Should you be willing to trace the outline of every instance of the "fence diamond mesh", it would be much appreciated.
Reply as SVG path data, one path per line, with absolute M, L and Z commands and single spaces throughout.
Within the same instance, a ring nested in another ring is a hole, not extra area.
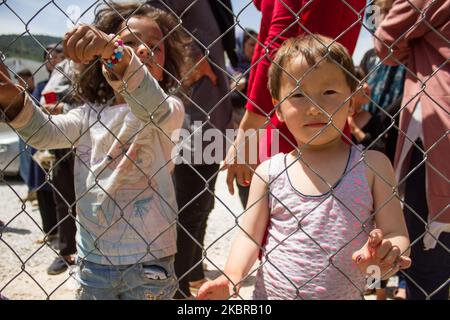
M 372 298 L 373 288 L 393 288 L 408 286 L 408 294 L 422 295 L 422 299 L 448 299 L 450 261 L 448 192 L 449 112 L 448 92 L 449 74 L 448 1 L 328 1 L 170 1 L 156 0 L 129 4 L 97 0 L 81 4 L 64 1 L 38 1 L 22 6 L 19 1 L 0 1 L 1 99 L 2 119 L 0 135 L 0 295 L 12 299 L 68 299 L 81 298 L 161 299 L 194 297 L 206 279 L 222 279 L 223 299 L 243 299 L 260 298 L 309 299 Z M 368 265 L 365 273 L 358 269 L 359 260 L 351 255 L 374 238 L 373 229 L 383 229 L 384 240 L 366 252 L 378 260 L 391 259 L 386 265 Z M 361 32 L 356 53 L 367 52 L 356 71 L 346 65 L 336 46 L 352 52 Z M 300 105 L 309 105 L 306 115 L 317 122 L 289 132 L 301 117 Z M 323 137 L 333 135 L 344 152 L 323 153 L 320 160 L 318 150 L 332 150 Z M 325 83 L 336 74 L 353 87 L 341 100 L 342 83 Z M 271 136 L 272 159 L 256 168 L 266 157 L 263 140 Z M 258 26 L 255 5 L 263 13 L 258 35 L 248 26 Z M 399 270 L 403 255 L 411 257 L 412 267 Z M 295 42 L 287 43 L 297 36 L 309 37 L 309 43 Z M 407 229 L 410 238 L 406 246 L 402 232 Z M 423 270 L 436 275 L 424 281 Z M 381 163 L 395 164 L 395 173 Z M 271 109 L 259 103 L 268 99 Z M 227 184 L 234 186 L 234 194 L 229 193 Z M 113 57 L 108 67 L 106 53 Z M 324 85 L 332 89 L 318 93 Z M 352 113 L 341 116 L 352 105 Z M 282 159 L 278 151 L 290 154 Z M 42 36 L 47 32 L 60 37 Z

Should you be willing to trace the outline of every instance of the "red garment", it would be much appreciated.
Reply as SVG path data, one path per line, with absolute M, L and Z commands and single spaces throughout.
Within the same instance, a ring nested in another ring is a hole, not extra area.
M 267 139 L 262 139 L 260 149 L 271 151 L 271 140 L 272 130 L 275 128 L 280 130 L 280 142 L 279 151 L 284 153 L 292 151 L 296 143 L 294 138 L 284 123 L 280 123 L 274 112 L 274 108 L 268 88 L 268 73 L 270 62 L 265 53 L 267 46 L 269 58 L 273 58 L 275 49 L 279 48 L 283 42 L 289 38 L 308 33 L 318 33 L 335 39 L 346 47 L 352 55 L 359 35 L 364 12 L 365 0 L 329 1 L 322 0 L 254 0 L 254 5 L 263 12 L 258 40 L 252 60 L 252 66 L 257 63 L 251 70 L 247 95 L 249 99 L 246 105 L 247 109 L 260 115 L 271 117 L 271 124 L 267 128 Z M 350 131 L 347 124 L 343 132 L 350 138 Z M 300 20 L 296 23 L 296 17 L 292 12 L 298 13 Z

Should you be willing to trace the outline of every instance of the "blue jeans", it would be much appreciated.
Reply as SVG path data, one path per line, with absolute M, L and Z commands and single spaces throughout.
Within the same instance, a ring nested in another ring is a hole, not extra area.
M 131 265 L 121 266 L 103 265 L 94 263 L 87 261 L 80 261 L 78 276 L 79 287 L 77 291 L 77 300 L 158 300 L 171 299 L 178 288 L 178 284 L 174 269 L 174 256 L 170 256 L 162 259 Z

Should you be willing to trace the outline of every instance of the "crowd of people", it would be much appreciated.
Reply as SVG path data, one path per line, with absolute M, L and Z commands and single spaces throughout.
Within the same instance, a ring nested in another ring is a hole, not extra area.
M 450 53 L 450 2 L 442 0 L 430 1 L 383 0 L 369 1 L 379 9 L 378 24 L 369 26 L 375 47 L 368 49 L 358 67 L 352 58 L 362 26 L 367 4 L 365 0 L 330 1 L 276 0 L 253 0 L 253 4 L 262 13 L 259 32 L 236 25 L 230 1 L 151 0 L 144 3 L 110 3 L 99 5 L 92 25 L 80 25 L 67 32 L 60 43 L 46 46 L 43 59 L 50 78 L 35 85 L 31 70 L 15 70 L 15 83 L 4 66 L 0 64 L 0 106 L 5 120 L 21 136 L 20 173 L 29 190 L 26 200 L 37 199 L 45 241 L 60 253 L 46 271 L 52 276 L 66 271 L 70 265 L 77 264 L 77 299 L 225 299 L 238 296 L 242 283 L 250 274 L 257 273 L 253 299 L 359 299 L 371 291 L 381 300 L 387 298 L 386 283 L 395 274 L 400 280 L 393 299 L 448 299 L 450 286 L 450 225 L 448 171 L 445 154 L 449 154 L 449 129 Z M 209 280 L 205 274 L 204 243 L 208 217 L 214 207 L 217 173 L 226 169 L 228 191 L 233 194 L 236 184 L 244 210 L 225 266 L 218 278 Z M 223 135 L 232 127 L 238 133 L 219 164 L 203 161 L 174 163 L 174 148 L 187 160 L 211 148 L 214 142 L 201 136 L 197 144 L 198 131 L 216 130 Z M 257 162 L 251 162 L 248 132 L 254 129 L 265 131 L 257 143 Z M 375 291 L 366 281 L 374 266 L 380 271 Z M 189 131 L 189 137 L 179 137 L 180 128 Z M 243 149 L 244 163 L 237 161 Z

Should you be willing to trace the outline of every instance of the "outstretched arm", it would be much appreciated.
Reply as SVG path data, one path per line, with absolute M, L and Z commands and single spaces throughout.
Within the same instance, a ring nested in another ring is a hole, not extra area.
M 359 250 L 353 254 L 353 259 L 362 272 L 366 272 L 369 265 L 376 265 L 380 267 L 381 276 L 386 279 L 390 276 L 394 274 L 400 269 L 406 269 L 411 265 L 411 261 L 409 257 L 409 238 L 400 203 L 395 192 L 396 184 L 394 172 L 391 164 L 388 158 L 382 153 L 375 151 L 368 151 L 365 158 L 368 168 L 369 175 L 373 175 L 372 191 L 374 202 L 375 221 L 377 228 L 370 233 L 367 243 Z
M 10 78 L 6 67 L 1 60 L 0 63 L 0 107 L 1 111 L 5 113 L 6 120 L 12 120 L 18 115 L 22 108 L 24 103 L 25 89 L 15 85 Z
M 237 295 L 241 285 L 241 281 L 245 278 L 257 259 L 262 243 L 269 217 L 268 196 L 268 177 L 267 173 L 268 165 L 268 160 L 257 168 L 251 184 L 247 210 L 243 215 L 243 219 L 235 239 L 233 242 L 223 275 L 213 281 L 209 281 L 200 288 L 198 294 L 198 299 L 214 300 L 219 299 L 226 299 L 233 295 Z
M 5 114 L 10 126 L 16 129 L 20 136 L 31 145 L 37 148 L 64 148 L 71 147 L 76 141 L 80 135 L 81 127 L 81 116 L 82 110 L 78 109 L 74 110 L 66 115 L 57 116 L 50 118 L 44 114 L 31 98 L 25 94 L 25 90 L 12 82 L 4 65 L 0 61 L 0 108 Z

